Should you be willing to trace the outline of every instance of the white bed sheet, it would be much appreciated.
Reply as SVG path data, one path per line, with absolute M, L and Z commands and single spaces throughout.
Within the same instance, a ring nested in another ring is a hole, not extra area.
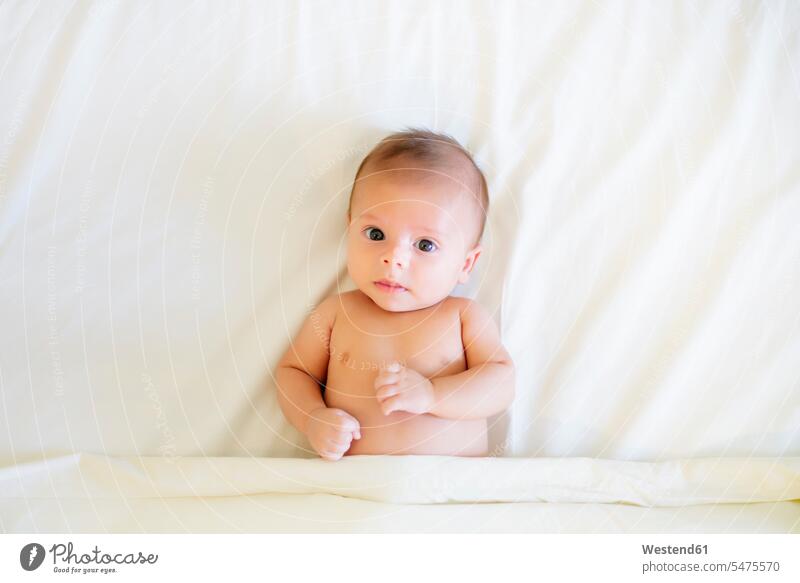
M 12 507 L 8 501 L 0 501 L 3 507 L 4 532 L 31 533 L 420 533 L 739 533 L 773 534 L 800 533 L 800 502 L 776 502 L 745 504 L 703 505 L 669 508 L 645 508 L 616 504 L 586 503 L 515 503 L 420 505 L 394 505 L 324 494 L 294 495 L 264 494 L 252 496 L 201 498 L 139 499 L 127 500 L 49 499 L 37 500 L 28 508 L 19 501 Z
M 492 200 L 485 247 L 473 281 L 455 293 L 475 297 L 493 311 L 518 368 L 517 400 L 508 414 L 492 420 L 492 455 L 662 461 L 698 458 L 788 458 L 800 455 L 800 229 L 800 48 L 798 3 L 448 2 L 9 2 L 0 3 L 0 405 L 0 466 L 79 453 L 113 456 L 313 457 L 304 438 L 287 423 L 276 404 L 273 367 L 310 307 L 338 288 L 348 290 L 342 237 L 348 187 L 361 157 L 380 137 L 405 125 L 422 125 L 451 133 L 471 149 L 488 176 Z M 38 527 L 54 501 L 41 500 L 30 507 L 30 519 L 4 501 L 6 525 Z M 792 523 L 793 502 L 777 502 L 785 515 L 778 529 Z M 135 528 L 121 506 L 117 526 Z M 297 494 L 312 500 L 339 501 L 328 494 Z M 526 502 L 533 518 L 550 507 Z M 297 497 L 257 494 L 284 503 Z M 363 509 L 383 502 L 346 501 Z
M 515 532 L 800 532 L 800 458 L 722 458 L 650 463 L 578 458 L 566 459 L 456 458 L 441 456 L 350 456 L 337 461 L 267 458 L 113 458 L 105 456 L 75 455 L 20 464 L 0 470 L 0 526 L 7 531 L 212 532 L 216 530 L 249 532 L 472 531 Z

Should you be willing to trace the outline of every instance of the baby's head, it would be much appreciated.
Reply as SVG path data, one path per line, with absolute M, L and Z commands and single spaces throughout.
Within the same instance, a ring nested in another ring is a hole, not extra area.
M 399 312 L 427 308 L 445 299 L 459 283 L 466 283 L 482 249 L 480 245 L 488 209 L 488 196 L 486 180 L 468 152 L 453 137 L 424 130 L 409 129 L 386 137 L 365 157 L 357 171 L 350 197 L 347 219 L 348 272 L 357 287 L 385 310 Z M 383 286 L 382 281 L 402 287 Z

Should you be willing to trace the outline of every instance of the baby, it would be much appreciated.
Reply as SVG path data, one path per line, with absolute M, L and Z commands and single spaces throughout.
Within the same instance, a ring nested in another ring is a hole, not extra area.
M 347 217 L 347 268 L 357 289 L 328 297 L 313 311 L 282 358 L 276 373 L 280 405 L 289 422 L 306 435 L 312 447 L 323 459 L 334 460 L 352 454 L 414 454 L 483 456 L 488 454 L 487 418 L 508 408 L 514 398 L 515 370 L 490 314 L 476 302 L 449 295 L 458 283 L 466 283 L 480 254 L 488 200 L 486 180 L 469 154 L 452 137 L 414 128 L 386 137 L 363 159 L 354 180 Z

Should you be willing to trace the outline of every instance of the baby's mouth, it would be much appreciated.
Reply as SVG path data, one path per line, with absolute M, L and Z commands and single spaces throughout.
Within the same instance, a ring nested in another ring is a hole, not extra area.
M 394 294 L 395 293 L 403 293 L 409 290 L 396 282 L 392 282 L 388 280 L 383 279 L 374 282 L 375 286 L 380 290 L 386 293 Z

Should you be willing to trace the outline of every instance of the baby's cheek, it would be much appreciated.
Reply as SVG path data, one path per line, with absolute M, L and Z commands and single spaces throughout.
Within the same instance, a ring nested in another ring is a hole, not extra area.
M 460 270 L 460 261 L 453 257 L 442 258 L 437 264 L 434 270 L 434 277 L 436 281 L 443 285 L 449 285 L 453 280 L 457 278 Z

